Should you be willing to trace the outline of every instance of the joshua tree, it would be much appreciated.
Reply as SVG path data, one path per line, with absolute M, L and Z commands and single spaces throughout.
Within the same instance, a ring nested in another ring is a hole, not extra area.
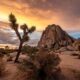
M 19 30 L 19 25 L 17 24 L 17 20 L 15 16 L 11 13 L 9 16 L 10 25 L 11 27 L 15 32 L 20 42 L 19 48 L 16 56 L 15 62 L 17 62 L 20 54 L 21 52 L 22 47 L 23 43 L 29 40 L 29 38 L 28 34 L 34 32 L 35 30 L 35 26 L 30 27 L 32 28 L 27 28 L 29 27 L 25 24 L 21 25 L 20 27 L 23 31 L 23 35 L 21 37 Z

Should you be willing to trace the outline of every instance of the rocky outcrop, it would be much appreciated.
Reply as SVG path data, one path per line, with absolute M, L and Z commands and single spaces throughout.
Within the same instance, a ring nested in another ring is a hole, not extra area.
M 54 25 L 49 25 L 43 32 L 42 36 L 38 44 L 39 49 L 40 48 L 43 47 L 53 48 L 54 49 L 58 49 L 65 46 L 72 44 L 74 42 L 74 38 L 73 38 L 67 34 L 64 30 L 63 31 L 59 25 L 52 24 Z

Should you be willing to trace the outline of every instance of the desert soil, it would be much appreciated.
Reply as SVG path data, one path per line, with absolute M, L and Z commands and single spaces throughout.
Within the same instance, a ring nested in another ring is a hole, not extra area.
M 77 56 L 73 56 L 70 54 L 75 52 L 72 51 L 67 51 L 63 52 L 60 54 L 59 55 L 61 59 L 60 68 L 61 66 L 62 73 L 65 77 L 66 78 L 62 80 L 80 80 L 80 79 L 77 79 L 75 75 L 74 71 L 80 71 L 80 60 L 76 58 L 78 57 Z M 7 62 L 6 65 L 7 76 L 0 78 L 0 80 L 12 80 L 12 78 L 16 73 L 18 69 L 17 70 L 17 65 L 19 64 L 14 64 L 14 62 Z M 22 59 L 27 57 L 24 56 L 26 55 L 21 55 L 20 58 L 22 58 Z M 15 80 L 15 79 L 14 78 L 14 80 Z

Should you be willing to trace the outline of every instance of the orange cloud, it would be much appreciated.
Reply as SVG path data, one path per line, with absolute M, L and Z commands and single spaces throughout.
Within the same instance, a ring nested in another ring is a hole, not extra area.
M 37 26 L 37 30 L 42 30 L 49 24 L 57 24 L 61 25 L 64 29 L 69 30 L 71 27 L 74 30 L 80 30 L 79 26 L 80 24 L 80 19 L 79 16 L 80 18 L 79 14 L 76 14 L 78 13 L 77 10 L 79 8 L 75 7 L 77 6 L 76 4 L 80 1 L 78 0 L 76 2 L 72 2 L 72 4 L 70 5 L 71 2 L 68 0 L 64 2 L 63 0 L 58 1 L 60 0 L 34 0 L 36 1 L 32 0 L 3 0 L 1 1 L 0 2 L 0 21 L 4 21 L 8 22 L 8 17 L 11 12 L 16 16 L 18 21 L 16 21 L 20 24 L 26 23 L 26 24 L 30 26 L 34 25 Z M 71 13 L 73 12 L 76 12 L 73 14 Z M 64 5 L 68 5 L 67 7 Z M 72 27 L 75 26 L 74 28 Z M 77 17 L 78 15 L 79 17 Z M 72 9 L 72 12 L 71 11 Z

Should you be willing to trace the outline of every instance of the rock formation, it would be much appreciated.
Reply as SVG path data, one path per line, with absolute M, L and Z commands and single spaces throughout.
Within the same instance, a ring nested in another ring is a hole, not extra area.
M 61 28 L 59 25 L 51 24 L 53 25 L 50 25 L 44 30 L 41 38 L 38 44 L 38 46 L 39 48 L 44 47 L 53 48 L 54 49 L 58 49 L 65 46 L 69 45 L 73 43 L 75 39 L 70 36 L 63 30 Z

